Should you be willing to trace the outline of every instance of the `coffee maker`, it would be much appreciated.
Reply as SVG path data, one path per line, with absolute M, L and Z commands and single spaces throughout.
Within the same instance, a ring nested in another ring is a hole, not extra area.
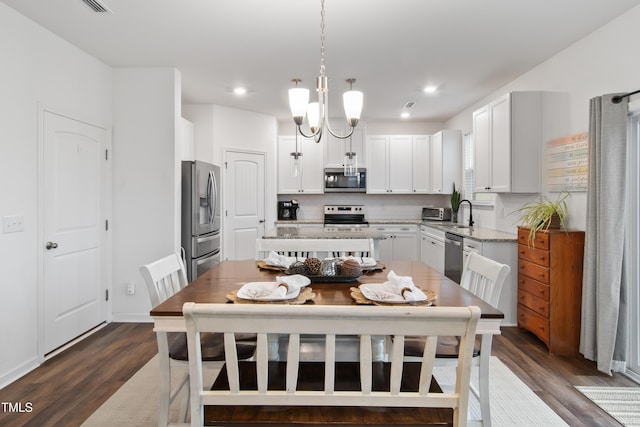
M 299 206 L 297 200 L 292 200 L 288 201 L 278 201 L 278 220 L 297 220 L 297 210 Z

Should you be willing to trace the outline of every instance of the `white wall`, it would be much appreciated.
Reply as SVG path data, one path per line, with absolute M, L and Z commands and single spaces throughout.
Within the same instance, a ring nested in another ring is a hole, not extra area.
M 114 320 L 148 320 L 148 312 L 151 307 L 145 283 L 139 272 L 140 266 L 179 250 L 180 244 L 180 155 L 177 144 L 181 111 L 181 75 L 176 69 L 140 68 L 114 69 L 114 99 L 113 170 L 113 282 L 112 299 Z M 135 295 L 126 295 L 126 284 L 129 280 L 135 282 L 137 290 Z
M 640 35 L 640 5 L 599 29 L 502 88 L 458 114 L 446 123 L 448 128 L 472 129 L 472 112 L 479 107 L 509 91 L 532 90 L 559 92 L 565 95 L 567 99 L 566 113 L 562 117 L 566 124 L 567 135 L 588 131 L 589 99 L 603 94 L 618 92 L 626 93 L 640 89 L 640 57 L 637 52 Z M 478 219 L 478 226 L 488 226 L 507 231 L 515 232 L 518 215 L 504 216 L 504 211 L 511 212 L 532 198 L 519 195 L 496 196 L 495 209 L 478 209 L 478 215 L 474 209 L 474 219 Z M 575 192 L 569 200 L 569 210 L 568 227 L 584 230 L 586 222 L 586 192 Z
M 0 218 L 9 215 L 24 215 L 24 232 L 6 234 L 0 233 L 0 270 L 2 277 L 0 291 L 0 387 L 30 370 L 38 364 L 38 282 L 41 272 L 39 261 L 41 252 L 38 218 L 38 106 L 108 129 L 112 122 L 111 100 L 112 86 L 112 72 L 111 68 L 47 31 L 0 2 L 0 51 L 3 55 L 0 70 L 0 195 Z

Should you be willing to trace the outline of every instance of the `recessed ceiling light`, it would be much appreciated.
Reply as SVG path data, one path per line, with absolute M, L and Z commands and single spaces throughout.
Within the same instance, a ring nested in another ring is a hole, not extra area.
M 241 87 L 237 87 L 233 90 L 236 95 L 245 95 L 247 92 L 246 88 Z
M 410 117 L 410 113 L 408 112 L 402 112 L 401 114 L 401 118 L 405 118 L 405 119 Z
M 437 86 L 427 86 L 422 90 L 426 93 L 432 93 L 436 92 L 437 88 Z

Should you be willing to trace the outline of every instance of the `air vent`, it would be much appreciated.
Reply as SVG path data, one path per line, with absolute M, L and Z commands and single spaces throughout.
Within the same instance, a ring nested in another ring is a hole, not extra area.
M 82 0 L 87 6 L 91 8 L 94 12 L 99 13 L 113 13 L 107 6 L 97 0 Z
M 403 107 L 404 109 L 408 109 L 412 108 L 415 104 L 415 102 L 407 102 Z

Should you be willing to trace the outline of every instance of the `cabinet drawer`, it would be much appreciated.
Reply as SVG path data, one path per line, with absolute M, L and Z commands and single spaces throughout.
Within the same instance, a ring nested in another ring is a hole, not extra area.
M 518 274 L 518 289 L 525 291 L 531 294 L 548 302 L 549 300 L 549 285 L 542 283 L 527 276 L 523 274 Z
M 543 283 L 549 283 L 549 269 L 524 260 L 518 260 L 518 273 L 529 277 L 539 281 Z
M 549 316 L 549 303 L 541 298 L 538 298 L 527 292 L 520 289 L 518 291 L 518 303 L 523 305 L 535 312 L 543 317 L 548 320 Z
M 549 343 L 549 321 L 546 319 L 530 310 L 522 304 L 518 304 L 518 327 L 528 330 L 540 338 L 548 347 Z
M 518 243 L 529 247 L 533 247 L 538 249 L 549 250 L 549 234 L 542 232 L 537 232 L 532 245 L 529 239 L 529 228 L 518 228 Z
M 526 260 L 545 267 L 549 267 L 550 256 L 548 251 L 542 249 L 532 248 L 525 245 L 519 244 L 518 249 L 519 259 Z

